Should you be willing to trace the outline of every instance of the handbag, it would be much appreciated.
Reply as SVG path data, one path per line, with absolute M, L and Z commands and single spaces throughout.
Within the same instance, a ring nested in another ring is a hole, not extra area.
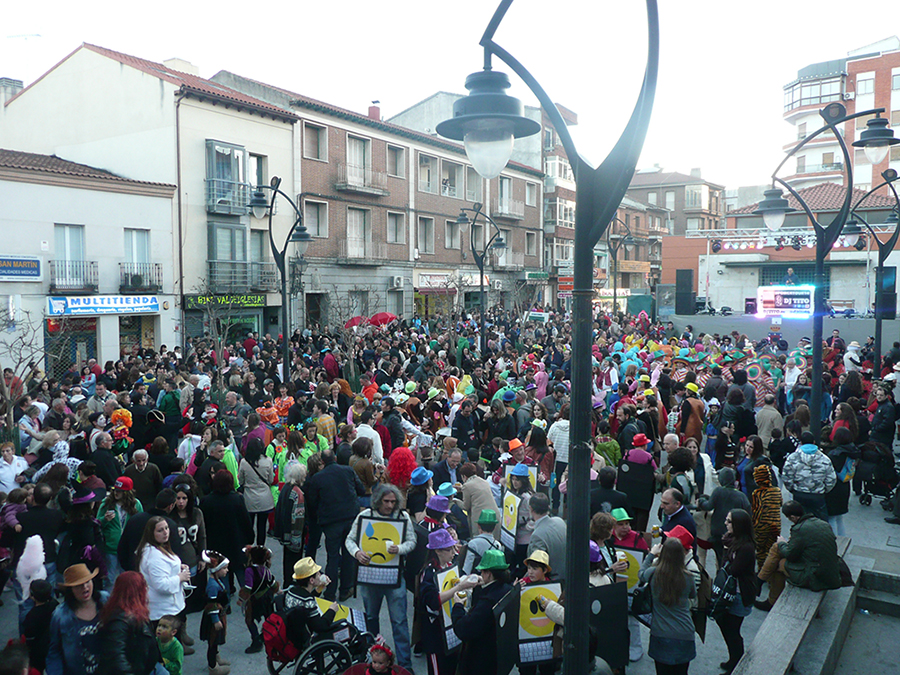
M 632 593 L 632 602 L 629 611 L 630 615 L 638 618 L 647 615 L 652 614 L 653 609 L 652 591 L 649 582 L 636 587 Z
M 850 482 L 854 478 L 859 460 L 847 457 L 841 470 L 837 474 L 837 481 L 845 483 Z
M 707 612 L 710 617 L 715 618 L 724 615 L 735 601 L 737 597 L 737 579 L 729 573 L 725 565 L 717 571 L 715 578 L 712 583 L 712 587 L 709 602 L 707 606 Z

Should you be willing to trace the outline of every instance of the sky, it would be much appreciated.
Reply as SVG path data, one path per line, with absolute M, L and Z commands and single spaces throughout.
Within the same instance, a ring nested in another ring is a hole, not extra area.
M 376 99 L 386 119 L 440 90 L 465 94 L 464 77 L 481 68 L 483 57 L 478 43 L 498 3 L 493 0 L 404 0 L 276 3 L 214 2 L 157 0 L 151 3 L 46 0 L 42 3 L 7 3 L 0 32 L 0 76 L 32 82 L 85 41 L 156 62 L 175 57 L 191 61 L 205 78 L 225 69 L 361 113 Z M 659 166 L 684 173 L 699 167 L 704 178 L 730 188 L 764 184 L 783 156 L 782 146 L 794 135 L 782 117 L 783 87 L 807 64 L 844 57 L 847 52 L 900 32 L 900 25 L 878 17 L 896 17 L 896 5 L 886 0 L 869 0 L 855 16 L 845 4 L 830 0 L 744 1 L 660 0 L 660 72 L 652 120 L 638 169 Z M 646 65 L 647 27 L 645 4 L 638 0 L 515 0 L 494 40 L 526 66 L 554 100 L 579 114 L 579 125 L 573 132 L 579 152 L 596 166 L 616 142 L 633 108 Z M 496 58 L 493 66 L 512 75 L 511 93 L 534 105 L 537 98 Z

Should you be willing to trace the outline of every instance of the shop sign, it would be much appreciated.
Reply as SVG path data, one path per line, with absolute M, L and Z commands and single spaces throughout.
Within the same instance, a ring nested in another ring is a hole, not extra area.
M 41 260 L 39 257 L 29 256 L 2 255 L 0 258 L 0 281 L 23 282 L 39 282 L 43 280 Z
M 187 310 L 202 310 L 211 305 L 216 305 L 222 308 L 257 308 L 266 306 L 266 298 L 265 294 L 250 294 L 246 295 L 184 295 L 184 308 Z
M 47 315 L 52 316 L 71 316 L 117 314 L 160 313 L 158 295 L 98 295 L 96 296 L 53 296 L 47 298 Z
M 535 284 L 539 284 L 548 281 L 549 277 L 549 273 L 542 271 L 536 271 L 532 272 L 526 272 L 526 283 L 530 285 Z

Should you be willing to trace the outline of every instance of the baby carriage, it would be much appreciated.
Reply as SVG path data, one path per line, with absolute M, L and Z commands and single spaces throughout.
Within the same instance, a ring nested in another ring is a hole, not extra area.
M 891 450 L 881 443 L 869 441 L 862 445 L 860 458 L 853 481 L 854 492 L 859 495 L 860 504 L 867 506 L 872 504 L 873 495 L 882 498 L 881 506 L 886 510 L 891 510 L 894 491 L 900 481 Z

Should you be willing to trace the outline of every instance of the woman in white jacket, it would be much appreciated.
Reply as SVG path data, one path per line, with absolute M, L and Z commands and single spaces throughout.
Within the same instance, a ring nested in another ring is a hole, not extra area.
M 185 604 L 183 584 L 190 582 L 190 571 L 187 565 L 182 564 L 178 556 L 174 554 L 169 543 L 170 531 L 166 519 L 161 516 L 154 516 L 148 521 L 138 548 L 139 562 L 139 569 L 146 580 L 148 589 L 150 620 L 156 623 L 164 614 L 177 615 L 184 612 Z

